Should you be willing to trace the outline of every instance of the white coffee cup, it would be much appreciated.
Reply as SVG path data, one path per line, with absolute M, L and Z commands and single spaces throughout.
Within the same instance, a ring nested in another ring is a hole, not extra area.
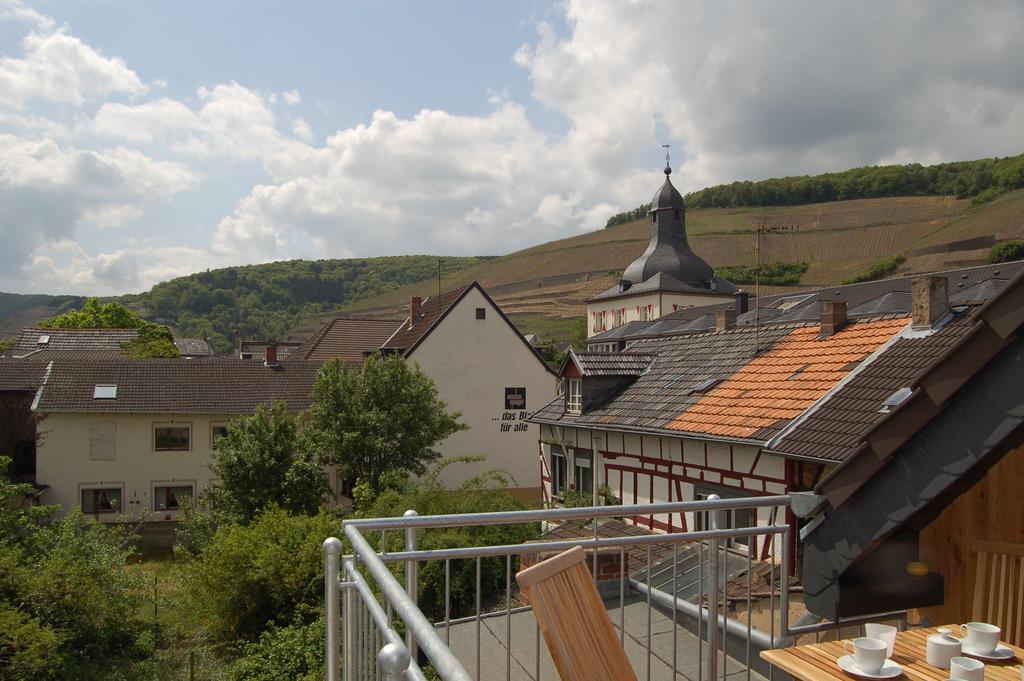
M 865 623 L 864 628 L 866 637 L 878 639 L 886 643 L 887 647 L 887 651 L 886 655 L 889 659 L 893 656 L 895 640 L 897 632 L 897 628 L 893 626 L 877 623 Z
M 870 674 L 875 674 L 879 672 L 885 663 L 887 647 L 885 642 L 874 638 L 862 637 L 844 643 L 847 651 L 853 654 L 855 664 L 860 670 Z
M 960 626 L 960 631 L 964 639 L 963 647 L 964 651 L 983 655 L 992 653 L 997 647 L 1001 630 L 998 626 L 980 622 L 971 622 Z
M 955 657 L 951 659 L 950 674 L 950 679 L 964 681 L 983 681 L 985 665 L 981 661 L 968 657 Z

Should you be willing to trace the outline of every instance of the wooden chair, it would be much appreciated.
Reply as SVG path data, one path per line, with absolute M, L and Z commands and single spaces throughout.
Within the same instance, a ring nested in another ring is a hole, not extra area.
M 977 555 L 972 617 L 974 621 L 988 622 L 1002 628 L 1001 640 L 1020 647 L 1024 645 L 1024 544 L 986 541 L 974 541 L 973 548 Z
M 636 677 L 585 564 L 585 551 L 577 546 L 519 572 L 516 576 L 517 582 L 530 603 L 555 665 L 562 681 L 636 681 Z

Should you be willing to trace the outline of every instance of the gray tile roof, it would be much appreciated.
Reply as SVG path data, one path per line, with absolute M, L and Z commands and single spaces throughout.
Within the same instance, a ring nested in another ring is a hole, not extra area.
M 600 352 L 578 352 L 573 351 L 570 356 L 583 376 L 639 376 L 647 370 L 655 359 L 655 355 L 632 353 Z
M 337 358 L 348 364 L 363 365 L 364 353 L 377 350 L 403 325 L 401 321 L 346 318 L 337 318 L 328 322 L 312 335 L 289 355 L 289 361 L 298 360 L 324 361 Z
M 27 357 L 39 355 L 43 353 L 86 354 L 106 353 L 112 355 L 123 354 L 122 345 L 135 339 L 138 335 L 138 329 L 50 329 L 38 327 L 27 327 L 22 330 L 14 344 L 8 349 L 7 357 Z
M 41 412 L 203 414 L 250 414 L 257 405 L 283 400 L 292 411 L 305 409 L 310 405 L 313 382 L 320 364 L 315 362 L 291 362 L 268 368 L 261 362 L 213 357 L 207 360 L 106 358 L 52 360 L 36 409 Z M 95 385 L 117 385 L 117 396 L 113 399 L 93 399 Z

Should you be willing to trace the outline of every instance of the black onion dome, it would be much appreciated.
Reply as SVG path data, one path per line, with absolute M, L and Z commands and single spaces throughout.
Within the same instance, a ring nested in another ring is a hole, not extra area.
M 651 220 L 651 239 L 645 252 L 625 269 L 622 278 L 634 285 L 639 284 L 660 273 L 667 275 L 681 282 L 700 288 L 712 289 L 714 278 L 713 269 L 702 259 L 693 252 L 688 243 L 685 228 L 685 207 L 683 197 L 673 185 L 669 177 L 671 169 L 666 166 L 664 183 L 653 196 L 649 215 Z
M 681 210 L 685 209 L 684 201 L 682 196 L 678 190 L 673 186 L 669 177 L 670 169 L 666 167 L 666 178 L 664 184 L 657 190 L 652 199 L 650 211 L 666 209 L 676 209 Z

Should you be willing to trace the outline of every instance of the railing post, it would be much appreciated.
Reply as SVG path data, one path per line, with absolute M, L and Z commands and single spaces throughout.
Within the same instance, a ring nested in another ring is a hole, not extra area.
M 343 625 L 343 646 L 342 663 L 344 673 L 343 677 L 344 681 L 355 681 L 356 641 L 356 611 L 357 595 L 353 588 L 346 588 L 344 592 Z M 343 565 L 346 582 L 350 579 L 349 575 L 355 571 L 354 559 L 346 556 Z
M 325 664 L 327 681 L 339 681 L 339 625 L 340 621 L 339 612 L 339 591 L 340 555 L 342 551 L 342 543 L 338 538 L 330 537 L 323 542 L 322 548 L 324 557 L 325 639 Z
M 418 566 L 415 560 L 408 560 L 405 565 L 406 591 L 413 603 L 418 606 Z M 417 533 L 415 528 L 406 528 L 406 551 L 413 551 L 417 550 Z M 406 632 L 406 645 L 410 656 L 417 656 L 417 642 L 411 630 Z M 419 515 L 415 510 L 409 509 L 404 513 L 404 517 L 411 517 Z
M 388 643 L 382 647 L 377 656 L 377 661 L 383 677 L 383 681 L 405 681 L 405 674 L 410 664 L 411 658 L 407 650 L 401 646 L 395 643 Z
M 719 635 L 718 610 L 718 593 L 720 586 L 720 563 L 719 538 L 711 538 L 710 543 L 710 574 L 708 630 L 709 653 L 708 657 L 709 669 L 708 681 L 717 681 Z M 710 529 L 719 530 L 719 511 L 713 510 L 708 512 Z M 717 500 L 721 497 L 716 494 L 711 494 L 707 496 L 708 501 Z

